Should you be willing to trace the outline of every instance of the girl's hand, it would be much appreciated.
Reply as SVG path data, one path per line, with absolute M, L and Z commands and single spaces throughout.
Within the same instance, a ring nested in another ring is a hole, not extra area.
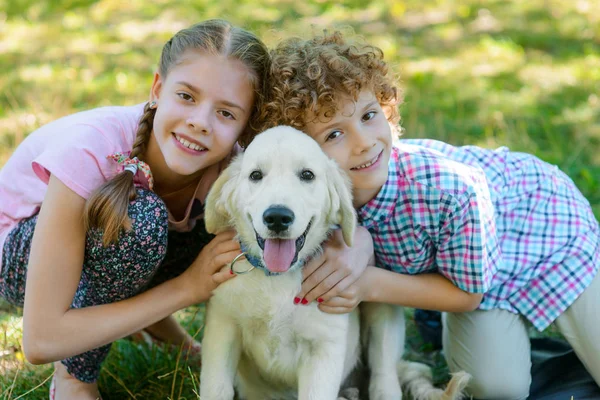
M 213 291 L 222 283 L 236 276 L 230 273 L 229 268 L 226 268 L 241 251 L 238 241 L 234 239 L 236 233 L 232 230 L 228 230 L 217 234 L 202 250 L 190 267 L 180 276 L 190 296 L 191 304 L 201 303 L 207 301 L 211 296 Z
M 365 228 L 357 227 L 355 234 L 353 247 L 348 247 L 345 243 L 340 229 L 336 230 L 323 246 L 324 250 L 322 254 L 309 262 L 303 269 L 303 276 L 304 280 L 300 292 L 294 300 L 295 303 L 308 304 L 314 300 L 323 303 L 339 295 L 355 283 L 368 265 L 373 263 L 373 246 L 370 233 Z
M 372 280 L 376 267 L 370 265 L 359 278 L 345 290 L 338 295 L 338 296 L 319 304 L 319 309 L 324 312 L 334 314 L 350 313 L 363 301 L 369 300 L 369 290 L 376 285 L 373 285 Z

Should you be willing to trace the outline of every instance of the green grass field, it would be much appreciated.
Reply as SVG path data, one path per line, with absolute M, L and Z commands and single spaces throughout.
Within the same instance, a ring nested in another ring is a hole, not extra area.
M 524 1 L 478 0 L 376 0 L 372 1 L 288 0 L 219 1 L 197 0 L 127 0 L 61 0 L 40 2 L 33 0 L 0 0 L 0 167 L 29 132 L 43 124 L 73 112 L 104 105 L 128 105 L 146 101 L 162 45 L 176 31 L 202 19 L 222 17 L 256 32 L 270 45 L 285 37 L 336 28 L 354 31 L 384 50 L 386 57 L 401 82 L 405 98 L 401 111 L 405 137 L 426 137 L 440 139 L 455 144 L 474 144 L 486 147 L 508 146 L 512 149 L 533 153 L 569 173 L 589 200 L 598 218 L 600 209 L 600 3 L 593 0 L 534 0 Z M 138 346 L 125 341 L 116 342 L 99 381 L 105 399 L 197 399 L 198 371 L 161 349 Z M 24 362 L 21 350 L 21 311 L 0 303 L 0 399 L 47 399 L 51 366 L 33 366 Z M 438 382 L 447 378 L 442 356 L 423 343 L 410 325 L 409 356 L 434 364 Z M 202 306 L 180 311 L 177 316 L 191 333 L 202 327 Z

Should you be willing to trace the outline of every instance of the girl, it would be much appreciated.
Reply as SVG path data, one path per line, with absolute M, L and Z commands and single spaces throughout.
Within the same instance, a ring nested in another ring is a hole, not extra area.
M 355 283 L 336 297 L 319 289 L 319 268 L 311 270 L 299 296 L 309 302 L 318 298 L 322 311 L 347 313 L 361 301 L 385 302 L 411 307 L 444 311 L 444 351 L 451 371 L 467 370 L 473 377 L 469 392 L 477 398 L 522 399 L 529 395 L 530 375 L 530 344 L 527 332 L 527 320 L 541 332 L 554 322 L 600 385 L 600 282 L 597 276 L 600 259 L 600 229 L 589 205 L 568 177 L 556 168 L 530 155 L 512 152 L 505 148 L 489 150 L 472 146 L 456 147 L 433 140 L 400 140 L 394 144 L 392 132 L 398 121 L 397 107 L 401 99 L 388 74 L 382 51 L 376 47 L 347 42 L 339 32 L 308 40 L 292 39 L 283 42 L 272 51 L 272 64 L 263 116 L 264 128 L 285 123 L 304 130 L 349 174 L 354 187 L 354 202 L 361 223 L 372 235 L 377 268 L 369 265 Z
M 99 395 L 96 379 L 111 342 L 145 328 L 155 338 L 197 350 L 199 345 L 170 315 L 176 310 L 207 300 L 215 287 L 230 278 L 229 272 L 218 272 L 241 251 L 231 231 L 210 239 L 202 227 L 203 203 L 210 186 L 228 162 L 237 142 L 243 145 L 250 139 L 261 87 L 269 58 L 266 47 L 256 36 L 221 20 L 210 20 L 180 31 L 164 45 L 148 103 L 129 107 L 105 107 L 68 116 L 36 130 L 20 145 L 0 172 L 0 234 L 2 261 L 0 275 L 0 294 L 10 302 L 24 307 L 24 351 L 28 360 L 35 364 L 57 361 L 51 397 L 59 399 L 96 399 Z

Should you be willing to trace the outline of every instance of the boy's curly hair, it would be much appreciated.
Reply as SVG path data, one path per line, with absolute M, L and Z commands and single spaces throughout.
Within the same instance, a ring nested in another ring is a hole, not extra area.
M 284 124 L 301 129 L 307 124 L 308 111 L 319 117 L 332 118 L 338 110 L 337 103 L 341 95 L 348 96 L 356 101 L 362 90 L 372 90 L 385 112 L 391 126 L 397 130 L 399 120 L 398 107 L 402 100 L 401 95 L 388 73 L 388 67 L 383 58 L 383 51 L 375 46 L 347 41 L 341 32 L 336 31 L 306 40 L 295 38 L 284 40 L 271 50 L 271 68 L 265 83 L 266 88 L 265 99 L 260 118 L 260 129 L 264 130 L 277 125 Z

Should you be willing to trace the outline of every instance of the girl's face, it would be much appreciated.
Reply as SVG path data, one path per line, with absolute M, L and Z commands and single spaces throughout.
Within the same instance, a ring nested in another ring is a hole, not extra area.
M 360 207 L 376 196 L 379 191 L 386 181 L 388 174 L 388 165 L 392 144 L 392 138 L 391 129 L 385 114 L 373 92 L 369 91 L 362 91 L 356 102 L 349 97 L 341 98 L 338 104 L 338 111 L 332 119 L 326 119 L 309 113 L 304 131 L 317 141 L 326 154 L 337 162 L 340 167 L 348 174 L 353 184 L 354 206 Z
M 254 90 L 251 83 L 249 70 L 241 61 L 197 51 L 187 51 L 169 71 L 166 77 L 156 73 L 150 99 L 156 101 L 157 106 L 153 127 L 153 137 L 171 174 L 182 176 L 189 176 L 199 173 L 206 168 L 223 160 L 232 150 L 235 143 L 245 128 L 252 110 L 254 99 Z

